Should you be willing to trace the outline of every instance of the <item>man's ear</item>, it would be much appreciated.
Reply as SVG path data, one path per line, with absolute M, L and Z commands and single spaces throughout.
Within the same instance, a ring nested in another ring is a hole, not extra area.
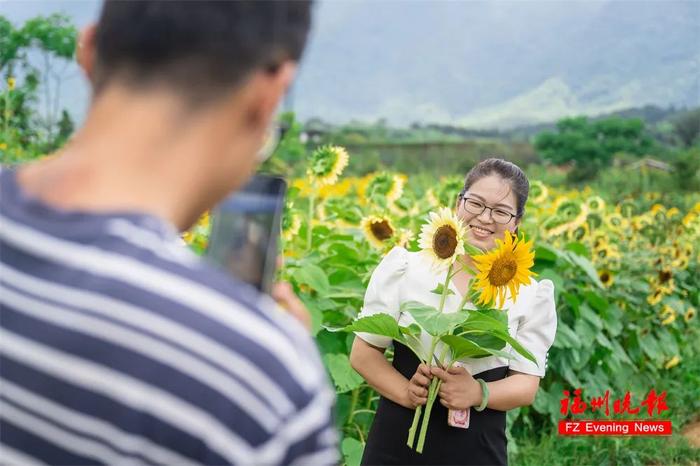
M 272 119 L 280 103 L 291 85 L 297 69 L 297 64 L 290 60 L 286 60 L 273 71 L 260 70 L 256 72 L 248 84 L 247 98 L 249 110 L 248 112 L 250 121 L 255 126 L 262 124 L 266 126 Z
M 78 38 L 76 53 L 76 58 L 79 65 L 83 70 L 88 80 L 92 82 L 93 78 L 95 60 L 96 56 L 96 39 L 97 25 L 94 23 L 85 27 L 81 32 Z

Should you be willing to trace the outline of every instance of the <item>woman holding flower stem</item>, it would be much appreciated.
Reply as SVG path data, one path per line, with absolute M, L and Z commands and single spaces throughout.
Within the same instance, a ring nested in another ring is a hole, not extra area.
M 389 337 L 357 331 L 350 358 L 352 365 L 381 396 L 362 460 L 364 464 L 507 464 L 505 425 L 505 411 L 532 403 L 545 370 L 546 355 L 553 341 L 556 328 L 556 317 L 552 282 L 548 280 L 536 281 L 522 275 L 527 266 L 516 246 L 493 248 L 507 231 L 516 233 L 523 217 L 529 184 L 524 174 L 517 166 L 499 159 L 489 159 L 475 166 L 467 176 L 463 190 L 458 194 L 454 214 L 459 220 L 455 225 L 443 216 L 432 213 L 429 229 L 421 234 L 421 252 L 409 252 L 402 248 L 395 248 L 389 252 L 375 270 L 368 286 L 362 311 L 358 317 L 387 313 L 404 329 L 416 324 L 412 314 L 401 309 L 408 302 L 421 302 L 447 313 L 466 307 L 473 309 L 476 304 L 468 283 L 473 280 L 484 299 L 502 303 L 510 332 L 534 357 L 535 363 L 512 350 L 510 359 L 494 355 L 460 359 L 442 367 L 434 364 L 437 349 L 442 364 L 448 351 L 422 329 L 416 341 L 425 357 L 418 358 L 410 348 Z M 407 445 L 407 432 L 411 429 L 415 438 L 421 411 L 431 397 L 436 401 L 426 424 L 427 433 L 421 453 Z M 488 252 L 476 264 L 466 250 L 459 251 L 460 228 L 464 229 L 467 248 L 474 247 Z M 448 409 L 468 414 L 468 428 L 453 427 L 447 424 Z M 388 361 L 383 353 L 393 341 L 394 349 L 393 363 Z M 463 265 L 455 269 L 455 261 Z

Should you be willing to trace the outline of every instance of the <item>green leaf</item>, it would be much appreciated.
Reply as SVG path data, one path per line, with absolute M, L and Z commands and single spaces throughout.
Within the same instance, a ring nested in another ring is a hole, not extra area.
M 555 342 L 555 346 L 562 348 L 571 348 L 575 349 L 580 348 L 581 342 L 577 333 L 572 330 L 569 326 L 564 323 L 560 322 L 557 327 Z
M 559 256 L 552 248 L 546 245 L 538 245 L 535 249 L 535 258 L 536 262 L 555 262 Z
M 581 387 L 583 385 L 576 375 L 571 366 L 565 365 L 561 369 L 561 374 L 571 387 Z
M 350 288 L 335 286 L 337 287 L 332 287 L 330 291 L 326 295 L 325 293 L 326 298 L 333 299 L 362 299 L 364 292 L 363 290 L 355 288 Z
M 461 337 L 467 339 L 485 349 L 502 350 L 506 345 L 505 341 L 495 336 L 491 335 L 487 333 L 483 333 L 479 334 L 472 333 Z
M 441 283 L 439 283 L 436 288 L 430 291 L 432 293 L 442 296 L 442 295 L 444 291 L 444 285 Z M 447 295 L 453 295 L 455 294 L 452 290 L 448 288 L 447 291 Z
M 337 393 L 342 393 L 353 390 L 363 384 L 364 379 L 351 367 L 347 354 L 326 354 L 323 358 L 325 361 L 330 373 L 331 377 L 335 384 Z
M 316 335 L 315 339 L 322 354 L 341 353 L 347 353 L 348 349 L 346 345 L 346 333 L 334 333 L 324 328 L 322 328 Z
M 397 322 L 393 317 L 386 314 L 381 313 L 360 318 L 344 328 L 345 331 L 350 332 L 363 332 L 390 337 L 391 338 L 403 342 L 403 335 Z
M 537 364 L 535 357 L 516 340 L 509 333 L 503 322 L 493 318 L 480 312 L 473 312 L 469 314 L 469 319 L 459 327 L 458 332 L 468 334 L 466 335 L 487 333 L 508 343 L 519 353 L 527 359 Z
M 603 332 L 599 332 L 596 336 L 596 340 L 599 344 L 605 348 L 610 348 L 612 345 L 611 341 L 607 338 Z
M 621 333 L 623 329 L 623 313 L 621 309 L 616 305 L 612 305 L 608 307 L 607 311 L 601 314 L 601 318 L 604 320 L 606 328 L 610 336 L 615 337 Z
M 584 257 L 588 259 L 590 258 L 590 252 L 587 246 L 579 242 L 572 242 L 565 245 L 565 250 L 573 252 L 579 256 Z
M 597 330 L 592 323 L 588 321 L 583 319 L 578 319 L 574 325 L 574 331 L 579 337 L 582 342 L 592 342 L 596 339 Z
M 593 283 L 601 289 L 604 289 L 604 285 L 602 283 L 599 278 L 596 270 L 593 264 L 586 258 L 572 252 L 568 252 L 567 256 L 570 262 L 574 265 L 581 269 L 588 277 Z
M 640 338 L 640 342 L 642 350 L 645 353 L 655 362 L 663 358 L 663 351 L 656 338 L 653 334 L 648 333 Z
M 313 337 L 320 331 L 322 327 L 324 313 L 319 309 L 318 300 L 314 300 L 304 294 L 300 294 L 299 297 L 308 310 L 311 317 L 311 333 Z
M 621 345 L 616 339 L 613 339 L 611 348 L 615 356 L 623 362 L 631 366 L 635 365 L 634 364 L 623 347 Z
M 581 317 L 592 324 L 597 331 L 602 330 L 603 326 L 603 322 L 599 315 L 594 311 L 591 307 L 584 303 L 580 307 Z
M 330 284 L 326 273 L 319 267 L 313 264 L 306 263 L 292 273 L 294 278 L 299 284 L 306 284 L 321 294 L 326 295 L 330 292 Z
M 492 310 L 469 311 L 467 320 L 460 327 L 461 331 L 476 330 L 491 332 L 490 331 L 505 333 L 508 333 L 507 316 L 504 311 L 500 311 L 506 318 L 493 316 Z
M 608 301 L 603 297 L 597 293 L 592 291 L 585 291 L 584 295 L 588 303 L 596 310 L 602 313 L 606 312 L 609 306 Z
M 362 458 L 364 447 L 362 443 L 356 439 L 351 437 L 347 437 L 342 440 L 341 447 L 346 466 L 358 466 Z
M 400 330 L 403 334 L 410 335 L 418 336 L 422 333 L 422 329 L 421 328 L 418 324 L 414 323 L 413 323 L 408 326 L 409 327 L 399 326 Z
M 452 351 L 452 358 L 455 359 L 484 357 L 493 355 L 509 359 L 514 359 L 511 354 L 501 350 L 482 347 L 469 339 L 452 335 L 446 335 L 440 338 L 444 343 L 448 345 Z
M 401 307 L 402 311 L 410 313 L 416 322 L 429 334 L 435 336 L 440 336 L 451 332 L 453 328 L 465 321 L 469 315 L 467 311 L 460 311 L 452 313 L 441 313 L 434 308 L 415 301 L 404 302 Z
M 562 294 L 563 298 L 567 304 L 571 307 L 575 314 L 575 317 L 578 318 L 580 317 L 579 307 L 580 307 L 581 302 L 580 298 L 574 293 L 564 292 Z
M 464 241 L 464 243 L 465 249 L 468 254 L 472 256 L 484 254 L 485 251 L 482 250 L 468 242 L 469 241 Z
M 502 310 L 496 309 L 477 309 L 475 310 L 471 310 L 471 314 L 478 313 L 485 316 L 493 319 L 500 322 L 504 325 L 504 329 L 508 329 L 508 316 L 507 312 Z

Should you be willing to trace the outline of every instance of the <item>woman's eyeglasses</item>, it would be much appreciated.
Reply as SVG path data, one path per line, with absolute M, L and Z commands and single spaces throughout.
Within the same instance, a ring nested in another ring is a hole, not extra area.
M 485 211 L 483 210 L 489 209 L 491 217 L 495 223 L 506 224 L 510 222 L 514 218 L 518 216 L 500 208 L 487 207 L 483 202 L 471 198 L 460 196 L 462 205 L 465 211 L 475 215 L 479 215 Z

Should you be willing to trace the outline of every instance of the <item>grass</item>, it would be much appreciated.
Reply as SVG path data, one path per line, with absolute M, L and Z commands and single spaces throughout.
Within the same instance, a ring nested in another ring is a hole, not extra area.
M 693 448 L 681 434 L 682 428 L 692 422 L 700 421 L 700 359 L 689 357 L 671 370 L 653 386 L 658 392 L 666 390 L 669 410 L 655 419 L 671 419 L 674 433 L 669 437 L 650 437 L 646 436 L 624 437 L 599 437 L 591 436 L 571 437 L 559 436 L 554 425 L 549 431 L 538 434 L 530 430 L 522 432 L 515 439 L 515 448 L 509 448 L 509 464 L 516 466 L 565 466 L 569 465 L 584 466 L 641 465 L 651 466 L 692 465 L 700 465 L 700 448 Z M 688 354 L 696 354 L 690 348 L 686 348 Z M 688 345 L 698 345 L 697 341 Z
M 700 465 L 700 449 L 692 448 L 680 433 L 681 428 L 674 421 L 672 437 L 566 437 L 551 433 L 538 439 L 525 440 L 518 445 L 518 454 L 510 457 L 509 464 L 520 466 L 579 466 L 588 465 L 592 466 L 633 465 Z

